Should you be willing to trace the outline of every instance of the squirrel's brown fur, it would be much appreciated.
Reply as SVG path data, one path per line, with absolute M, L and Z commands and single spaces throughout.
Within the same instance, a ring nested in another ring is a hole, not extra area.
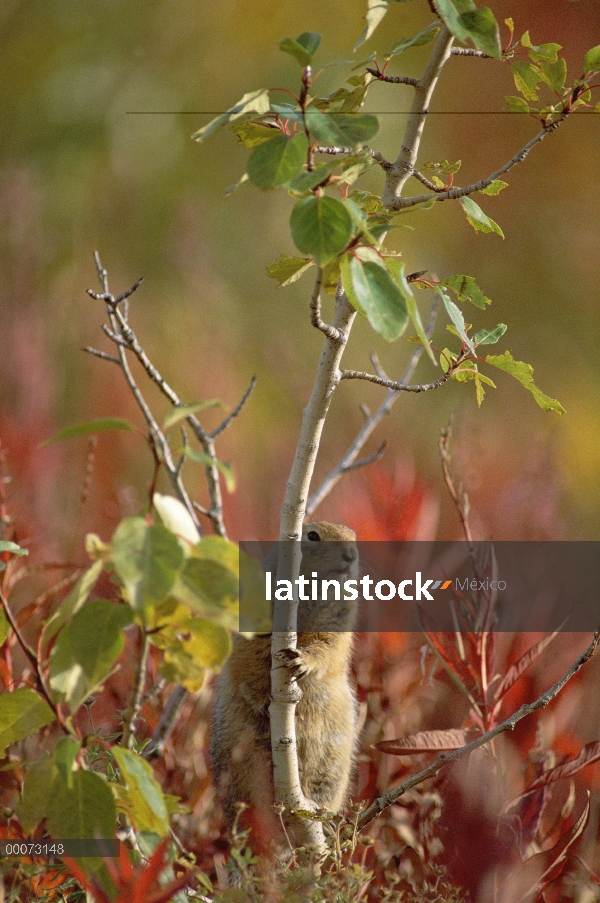
M 298 632 L 298 652 L 293 664 L 299 673 L 302 698 L 296 708 L 296 728 L 301 785 L 304 794 L 319 806 L 337 813 L 345 802 L 353 765 L 356 734 L 356 697 L 348 675 L 357 603 L 335 602 L 329 594 L 328 600 L 318 603 L 319 610 L 315 611 L 311 602 L 306 626 L 319 630 L 321 625 L 342 624 L 346 632 Z M 267 843 L 280 832 L 272 807 L 274 801 L 269 712 L 271 685 L 271 637 L 262 635 L 249 639 L 239 636 L 234 637 L 232 653 L 220 676 L 211 745 L 212 768 L 216 786 L 230 829 L 235 815 L 235 803 L 242 801 L 250 807 L 244 823 L 253 825 L 255 840 Z M 347 578 L 357 578 L 358 558 L 354 532 L 345 526 L 320 522 L 305 525 L 303 529 L 301 573 L 310 578 L 315 570 L 319 579 L 337 579 L 342 585 Z M 301 601 L 299 613 L 299 624 L 303 617 Z

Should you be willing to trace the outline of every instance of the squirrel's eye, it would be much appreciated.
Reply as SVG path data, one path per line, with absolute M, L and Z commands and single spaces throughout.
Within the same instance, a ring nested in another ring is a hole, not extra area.
M 313 530 L 314 531 L 310 531 L 307 535 L 307 539 L 310 541 L 318 542 L 322 539 L 321 538 L 317 532 Z

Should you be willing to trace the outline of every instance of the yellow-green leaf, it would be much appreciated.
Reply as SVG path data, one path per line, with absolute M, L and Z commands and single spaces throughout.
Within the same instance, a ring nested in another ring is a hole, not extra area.
M 506 351 L 504 354 L 495 356 L 486 356 L 486 362 L 508 373 L 514 377 L 527 389 L 531 392 L 536 402 L 543 410 L 550 411 L 554 411 L 560 414 L 565 413 L 565 410 L 559 402 L 547 396 L 539 390 L 533 381 L 533 366 L 513 359 L 510 351 Z

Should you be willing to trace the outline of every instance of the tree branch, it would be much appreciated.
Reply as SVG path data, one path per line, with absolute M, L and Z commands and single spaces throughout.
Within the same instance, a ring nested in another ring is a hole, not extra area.
M 412 385 L 407 385 L 400 381 L 394 381 L 376 375 L 361 371 L 349 370 L 342 370 L 340 373 L 340 379 L 360 379 L 368 381 L 384 387 L 394 391 L 403 391 L 416 393 L 420 393 L 438 388 L 450 379 L 456 369 L 456 365 L 447 371 L 438 379 L 429 383 Z M 462 362 L 465 358 L 459 358 L 457 362 Z
M 460 759 L 488 743 L 500 734 L 513 729 L 519 721 L 536 711 L 547 706 L 555 698 L 565 685 L 593 655 L 600 642 L 600 630 L 595 632 L 592 642 L 556 683 L 532 703 L 522 705 L 519 709 L 503 722 L 466 745 L 450 753 L 443 753 L 429 766 L 373 802 L 358 818 L 358 828 L 362 829 L 409 790 L 435 775 L 444 767 Z
M 127 383 L 148 425 L 150 440 L 156 459 L 163 462 L 173 489 L 192 517 L 199 530 L 199 522 L 177 469 L 173 462 L 168 441 L 160 429 L 148 405 L 131 372 L 126 353 L 127 345 L 140 358 L 139 351 L 149 366 L 166 385 L 141 348 L 131 328 L 127 323 L 108 287 L 108 273 L 102 265 L 98 252 L 94 254 L 99 280 L 102 287 L 102 294 L 88 290 L 88 294 L 97 299 L 105 302 L 112 333 L 107 330 L 109 335 L 117 345 L 119 361 Z M 126 300 L 142 281 L 138 280 L 132 288 L 119 297 L 120 301 Z M 144 367 L 148 373 L 148 367 Z
M 383 206 L 394 208 L 395 203 L 400 199 L 403 187 L 413 170 L 416 162 L 428 110 L 428 106 L 442 69 L 450 54 L 453 41 L 453 37 L 445 26 L 442 26 L 424 74 L 415 87 L 415 92 L 402 147 L 397 159 L 387 173 L 386 182 L 382 197 Z
M 373 75 L 376 79 L 386 83 L 401 84 L 405 84 L 416 88 L 419 84 L 419 80 L 415 78 L 406 76 L 389 76 L 377 69 L 366 67 L 366 71 Z
M 333 155 L 348 155 L 356 152 L 354 148 L 349 147 L 330 145 L 321 145 L 313 148 L 313 153 L 319 153 Z M 385 171 L 392 167 L 392 163 L 385 158 L 380 152 L 374 150 L 365 144 L 360 150 L 369 154 Z
M 484 189 L 514 166 L 524 160 L 532 148 L 546 137 L 546 135 L 555 130 L 565 121 L 571 110 L 567 109 L 560 114 L 558 119 L 544 125 L 542 129 L 520 150 L 506 163 L 489 176 L 477 182 L 462 188 L 458 186 L 439 192 L 434 195 L 436 201 L 443 201 L 447 199 L 457 199 Z M 406 198 L 397 197 L 388 204 L 391 209 L 398 210 L 405 209 L 430 200 L 433 195 L 420 195 Z M 412 169 L 410 174 L 423 183 L 423 177 Z M 437 190 L 433 185 L 432 187 L 433 192 Z
M 123 717 L 124 727 L 121 741 L 121 745 L 127 748 L 132 749 L 134 745 L 135 722 L 138 716 L 142 706 L 143 692 L 146 679 L 146 671 L 150 647 L 149 636 L 145 629 L 141 628 L 142 634 L 142 643 L 140 651 L 134 690 L 130 704 Z
M 389 415 L 394 404 L 401 396 L 401 392 L 393 389 L 389 389 L 385 399 L 375 413 L 371 414 L 365 409 L 365 421 L 351 445 L 336 467 L 326 475 L 320 486 L 309 498 L 306 509 L 306 514 L 311 515 L 331 491 L 344 474 L 351 469 L 358 455 L 380 422 Z M 425 348 L 419 346 L 414 350 L 400 382 L 406 384 L 412 377 Z M 436 296 L 433 303 L 428 324 L 426 330 L 426 334 L 429 340 L 433 332 L 437 314 L 439 298 Z
M 50 707 L 57 721 L 65 732 L 69 733 L 59 708 L 54 702 L 45 684 L 38 659 L 34 651 L 26 641 L 21 632 L 16 619 L 13 615 L 2 590 L 0 588 L 0 602 L 6 618 L 23 652 L 32 666 L 35 676 L 37 689 L 43 696 L 45 700 Z
M 311 324 L 321 332 L 334 343 L 344 343 L 344 333 L 334 327 L 327 324 L 322 320 L 320 314 L 321 308 L 320 291 L 322 283 L 323 271 L 319 268 L 310 301 L 311 320 Z
M 256 385 L 257 377 L 253 375 L 249 386 L 236 407 L 223 421 L 218 427 L 209 434 L 209 438 L 213 440 L 228 428 L 234 418 L 239 415 L 250 397 Z
M 339 382 L 339 365 L 356 312 L 349 303 L 343 291 L 337 288 L 333 327 L 336 338 L 326 337 L 310 399 L 304 411 L 299 438 L 282 508 L 279 538 L 281 542 L 278 575 L 285 571 L 297 576 L 300 565 L 300 541 L 308 493 L 325 420 L 334 390 Z M 274 775 L 275 797 L 288 811 L 314 809 L 314 804 L 305 798 L 300 784 L 295 725 L 295 710 L 301 694 L 297 685 L 280 665 L 280 652 L 297 647 L 297 615 L 298 599 L 296 590 L 294 602 L 276 604 L 274 614 L 276 630 L 272 633 L 271 703 L 269 707 Z M 300 820 L 297 828 L 305 842 L 323 849 L 324 838 L 321 824 L 317 821 Z

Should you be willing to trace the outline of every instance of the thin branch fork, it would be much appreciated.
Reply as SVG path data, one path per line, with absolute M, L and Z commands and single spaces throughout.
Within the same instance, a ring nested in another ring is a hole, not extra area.
M 180 470 L 173 462 L 167 439 L 161 431 L 130 370 L 125 351 L 131 350 L 149 377 L 174 406 L 181 406 L 183 402 L 152 363 L 137 339 L 134 331 L 128 322 L 126 314 L 117 306 L 121 301 L 125 301 L 140 284 L 140 280 L 129 290 L 116 298 L 108 291 L 108 276 L 96 251 L 95 257 L 99 278 L 103 289 L 103 293 L 87 292 L 93 297 L 106 302 L 111 329 L 103 325 L 104 330 L 118 348 L 119 360 L 127 381 L 150 429 L 151 440 L 157 450 L 159 459 L 164 465 L 174 490 L 187 509 L 199 530 L 200 524 L 192 503 L 182 482 Z M 210 500 L 210 517 L 216 533 L 226 538 L 226 531 L 222 514 L 222 498 L 217 464 L 207 463 L 205 468 Z M 207 456 L 216 460 L 214 438 L 207 434 L 197 417 L 190 415 L 187 420 Z
M 310 301 L 311 320 L 311 324 L 325 335 L 329 339 L 334 343 L 342 345 L 347 342 L 348 335 L 343 331 L 325 323 L 321 318 L 321 306 L 320 291 L 322 283 L 323 273 L 322 269 L 319 268 Z
M 484 733 L 468 744 L 450 753 L 445 753 L 436 758 L 427 768 L 415 775 L 373 802 L 359 817 L 357 827 L 362 829 L 409 790 L 438 774 L 442 768 L 468 755 L 475 750 L 487 744 L 502 733 L 513 730 L 518 722 L 534 712 L 546 707 L 559 693 L 567 683 L 593 655 L 600 643 L 600 629 L 594 633 L 593 640 L 585 651 L 569 667 L 558 681 L 532 703 L 522 705 L 519 709 L 503 722 L 491 730 Z

